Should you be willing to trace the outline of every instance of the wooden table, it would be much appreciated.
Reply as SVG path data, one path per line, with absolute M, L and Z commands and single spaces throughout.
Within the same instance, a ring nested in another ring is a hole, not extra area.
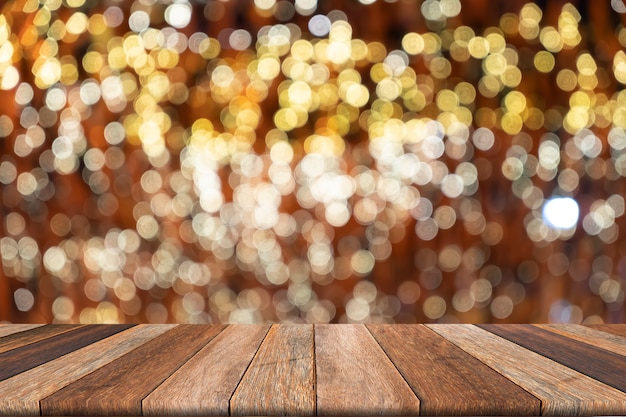
M 282 325 L 0 325 L 0 415 L 380 415 L 626 415 L 626 325 Z

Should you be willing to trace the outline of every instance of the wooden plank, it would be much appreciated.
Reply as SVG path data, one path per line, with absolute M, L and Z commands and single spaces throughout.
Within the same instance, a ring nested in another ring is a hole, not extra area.
M 172 328 L 175 325 L 138 325 L 87 346 L 54 360 L 0 382 L 0 414 L 19 416 L 39 415 L 40 411 L 39 401 L 82 377 L 107 364 Z
M 421 401 L 420 415 L 536 415 L 540 413 L 541 401 L 464 351 L 423 325 L 369 325 L 369 329 L 414 391 Z
M 61 334 L 15 349 L 0 354 L 0 381 L 4 380 L 74 351 L 86 346 L 92 343 L 110 336 L 132 327 L 132 325 L 108 325 L 104 326 L 94 325 L 89 325 Z
M 485 329 L 533 351 L 622 391 L 626 391 L 626 357 L 547 331 L 529 324 L 520 324 L 518 325 L 478 325 Z
M 269 329 L 270 325 L 230 325 L 143 400 L 142 405 L 144 415 L 161 415 L 165 416 L 192 415 L 229 415 L 229 401 Z
M 81 327 L 81 325 L 46 325 L 37 327 L 23 332 L 15 333 L 0 339 L 0 353 L 4 352 L 49 338 L 69 331 L 75 330 Z
M 585 326 L 572 324 L 573 325 L 544 324 L 538 324 L 534 326 L 568 337 L 621 355 L 626 357 L 626 337 L 624 337 L 594 329 Z
M 4 337 L 16 333 L 21 332 L 32 329 L 38 327 L 43 326 L 43 324 L 0 324 L 0 337 Z
M 542 414 L 547 415 L 573 416 L 596 415 L 618 415 L 626 413 L 626 393 L 620 391 L 507 340 L 474 325 L 454 325 L 435 324 L 427 326 L 538 398 L 542 401 Z
M 230 402 L 231 415 L 295 415 L 310 416 L 314 415 L 316 405 L 315 394 L 314 339 L 313 325 L 272 325 L 257 353 L 233 395 Z
M 317 415 L 378 415 L 382 414 L 401 415 L 418 415 L 420 410 L 420 402 L 396 368 L 364 325 L 315 325 L 315 353 L 317 385 Z
M 626 324 L 594 324 L 590 325 L 585 326 L 593 329 L 614 334 L 619 336 L 626 337 Z
M 222 330 L 225 326 L 211 326 L 179 325 L 151 340 L 118 359 L 96 370 L 41 401 L 41 415 L 111 415 L 126 416 L 142 414 L 141 401 L 145 397 Z

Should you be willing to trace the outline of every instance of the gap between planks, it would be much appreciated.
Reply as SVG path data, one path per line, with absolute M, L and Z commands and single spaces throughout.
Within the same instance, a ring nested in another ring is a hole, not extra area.
M 143 414 L 165 416 L 196 414 L 209 415 L 229 415 L 229 405 L 230 399 L 270 327 L 269 325 L 243 325 L 235 324 L 227 327 L 208 343 L 142 400 Z
M 315 387 L 313 383 L 314 356 L 313 345 L 313 325 L 288 325 L 272 325 L 264 341 L 260 346 L 256 355 L 235 391 L 230 402 L 232 415 L 255 415 L 259 414 L 280 415 L 314 415 L 315 409 Z
M 542 400 L 541 413 L 549 415 L 585 416 L 590 415 L 626 415 L 626 393 L 614 388 L 551 359 L 486 330 L 482 326 L 466 325 L 451 326 L 440 324 L 430 324 L 429 327 L 520 386 Z
M 250 368 L 250 366 L 257 356 L 261 346 L 262 346 L 265 341 L 270 330 L 272 325 L 270 325 L 265 333 L 261 342 L 257 348 L 253 356 L 251 361 L 247 364 L 246 368 L 242 374 L 234 389 L 229 397 L 228 402 L 228 415 L 232 417 L 231 402 L 236 390 L 236 386 L 237 388 Z

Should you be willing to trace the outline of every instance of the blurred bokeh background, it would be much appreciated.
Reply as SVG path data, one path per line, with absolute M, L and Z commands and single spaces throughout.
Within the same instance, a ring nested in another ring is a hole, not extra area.
M 1 226 L 0 321 L 78 323 L 149 322 L 235 323 L 270 322 L 623 322 L 626 272 L 625 211 L 626 141 L 626 27 L 626 7 L 621 0 L 584 1 L 396 0 L 341 1 L 301 0 L 8 0 L 0 5 L 0 194 Z

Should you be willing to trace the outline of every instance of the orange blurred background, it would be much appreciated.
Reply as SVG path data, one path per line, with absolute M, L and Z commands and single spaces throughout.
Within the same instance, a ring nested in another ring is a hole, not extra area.
M 0 20 L 0 135 L 1 231 L 0 321 L 78 323 L 147 322 L 238 323 L 271 322 L 624 322 L 626 247 L 622 242 L 626 148 L 626 34 L 623 2 L 404 0 L 391 1 L 237 0 L 172 1 L 15 0 L 4 3 Z

